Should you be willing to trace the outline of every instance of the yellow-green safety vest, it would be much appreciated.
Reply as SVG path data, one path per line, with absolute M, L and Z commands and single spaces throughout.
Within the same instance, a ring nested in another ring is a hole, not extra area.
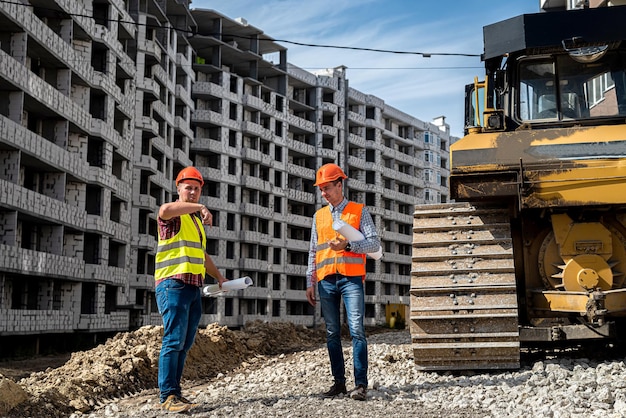
M 175 235 L 169 239 L 163 239 L 159 236 L 155 265 L 155 280 L 158 281 L 176 275 L 184 273 L 198 274 L 205 275 L 205 243 L 206 235 L 203 227 L 194 216 L 187 214 L 180 216 L 181 224 L 180 231 Z

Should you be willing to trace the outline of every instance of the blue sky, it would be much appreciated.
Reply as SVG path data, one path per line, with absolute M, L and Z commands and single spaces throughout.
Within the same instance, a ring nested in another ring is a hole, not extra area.
M 453 0 L 440 2 L 429 0 L 280 0 L 194 0 L 190 7 L 200 9 L 213 9 L 233 19 L 240 16 L 272 38 L 302 43 L 429 53 L 482 54 L 482 26 L 522 14 L 539 12 L 539 0 Z M 472 82 L 475 76 L 481 78 L 484 71 L 479 57 L 442 56 L 434 55 L 429 58 L 412 54 L 398 54 L 311 47 L 280 43 L 288 49 L 288 62 L 310 71 L 346 65 L 350 86 L 365 93 L 380 97 L 388 104 L 423 121 L 444 115 L 453 135 L 461 137 L 463 129 L 463 104 L 464 86 Z

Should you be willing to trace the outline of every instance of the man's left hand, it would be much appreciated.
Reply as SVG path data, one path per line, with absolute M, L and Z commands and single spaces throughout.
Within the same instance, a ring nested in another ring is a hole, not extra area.
M 335 251 L 340 251 L 345 249 L 349 242 L 348 240 L 340 238 L 336 238 L 334 239 L 329 241 L 328 243 L 331 249 Z

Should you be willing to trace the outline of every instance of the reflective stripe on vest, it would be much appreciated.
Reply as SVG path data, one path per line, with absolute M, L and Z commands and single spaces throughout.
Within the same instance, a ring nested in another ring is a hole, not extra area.
M 205 239 L 205 232 L 203 226 L 198 224 L 196 219 L 190 215 L 182 215 L 180 231 L 170 239 L 163 240 L 159 237 L 158 245 L 155 263 L 155 280 L 159 280 L 179 274 L 186 273 L 205 275 L 205 249 L 204 245 Z
M 332 228 L 333 220 L 329 205 L 316 211 L 316 224 L 318 243 L 316 250 L 316 264 L 317 280 L 323 280 L 326 276 L 338 273 L 347 276 L 362 276 L 364 279 L 366 270 L 365 265 L 366 255 L 343 251 L 333 251 L 327 242 L 341 235 Z M 362 210 L 364 205 L 353 202 L 349 202 L 340 216 L 342 220 L 359 230 Z

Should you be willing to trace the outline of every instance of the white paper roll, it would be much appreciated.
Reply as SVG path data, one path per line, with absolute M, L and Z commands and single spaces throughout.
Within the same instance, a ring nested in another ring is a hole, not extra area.
M 335 221 L 334 221 L 332 226 L 334 230 L 338 232 L 345 238 L 349 241 L 354 242 L 361 241 L 365 239 L 364 235 L 361 232 L 345 222 L 340 219 Z M 376 260 L 380 259 L 383 255 L 382 246 L 380 246 L 377 252 L 371 253 L 367 253 L 370 257 Z
M 379 250 L 373 253 L 367 253 L 367 255 L 376 260 L 380 259 L 383 255 L 382 245 L 381 247 L 380 245 Z
M 222 288 L 220 290 L 219 284 L 214 284 L 203 287 L 202 291 L 204 296 L 215 296 L 227 291 L 239 290 L 244 289 L 248 287 L 254 283 L 251 278 L 247 276 L 241 278 L 227 281 L 222 284 Z
M 333 222 L 332 226 L 334 230 L 338 232 L 349 241 L 355 241 L 353 242 L 361 241 L 365 239 L 364 235 L 361 232 L 345 222 L 340 219 Z

